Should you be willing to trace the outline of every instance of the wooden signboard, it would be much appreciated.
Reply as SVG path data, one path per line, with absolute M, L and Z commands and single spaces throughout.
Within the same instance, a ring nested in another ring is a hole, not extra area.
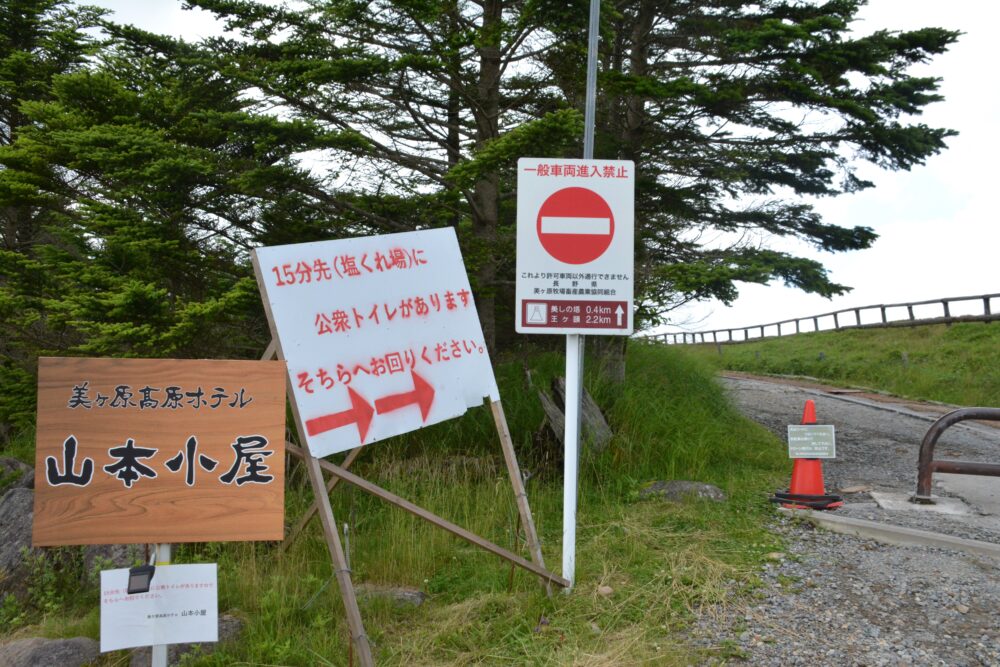
M 40 358 L 39 379 L 33 546 L 130 543 L 155 543 L 283 539 L 285 388 L 285 364 L 277 362 L 194 360 Z

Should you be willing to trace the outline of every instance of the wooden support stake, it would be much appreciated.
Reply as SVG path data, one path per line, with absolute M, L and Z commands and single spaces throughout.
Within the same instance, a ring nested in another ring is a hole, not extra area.
M 346 558 L 341 543 L 318 459 L 309 455 L 302 449 L 286 441 L 286 451 L 303 459 L 307 469 L 314 495 L 314 503 L 320 516 L 325 538 L 331 557 L 346 614 L 351 636 L 349 651 L 351 663 L 356 654 L 361 667 L 374 667 L 374 661 L 357 602 L 356 593 L 351 580 Z M 263 298 L 264 304 L 272 330 L 272 339 L 262 356 L 262 360 L 282 359 L 283 355 L 273 325 L 273 319 L 267 299 Z M 290 402 L 295 423 L 300 437 L 304 431 L 297 405 L 293 398 Z M 254 257 L 254 266 L 258 276 L 258 283 L 262 284 L 260 279 L 259 268 Z M 287 390 L 289 396 L 294 396 L 289 386 Z
M 490 406 L 501 442 L 502 449 L 515 496 L 522 524 L 525 531 L 528 548 L 534 562 L 544 568 L 545 565 L 532 515 L 530 509 L 526 492 L 502 405 L 499 400 L 491 402 Z M 542 576 L 541 581 L 546 590 L 547 595 L 551 597 L 552 592 L 551 584 Z
M 368 638 L 365 632 L 344 552 L 340 540 L 329 499 L 324 490 L 323 476 L 320 467 L 322 462 L 292 444 L 293 451 L 304 458 L 313 489 L 324 532 L 334 566 L 335 573 L 344 603 L 353 646 L 360 664 L 364 667 L 375 667 Z
M 266 361 L 278 358 L 278 350 L 276 341 L 272 338 L 261 357 L 261 361 Z
M 292 528 L 282 544 L 282 552 L 286 552 L 305 528 L 308 523 L 318 511 L 318 505 L 315 499 L 295 526 Z M 341 466 L 348 470 L 361 452 L 362 448 L 358 447 L 350 451 Z M 327 496 L 340 481 L 339 477 L 334 476 L 326 483 L 325 487 Z
M 479 547 L 511 562 L 562 587 L 568 587 L 571 583 L 566 579 L 553 573 L 542 567 L 436 515 L 330 462 L 310 457 L 323 469 L 328 471 L 347 482 L 436 526 Z M 297 455 L 306 456 L 305 452 L 296 445 L 286 442 L 286 449 Z M 324 488 L 321 481 L 318 488 Z M 329 507 L 328 498 L 325 506 Z

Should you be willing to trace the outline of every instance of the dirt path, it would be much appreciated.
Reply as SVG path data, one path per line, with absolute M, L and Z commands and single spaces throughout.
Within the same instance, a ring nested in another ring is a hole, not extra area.
M 774 527 L 786 540 L 788 550 L 762 572 L 763 584 L 749 605 L 728 611 L 708 610 L 700 621 L 696 643 L 711 646 L 734 645 L 744 658 L 729 658 L 730 663 L 760 665 L 1000 665 L 1000 560 L 950 549 L 896 546 L 815 529 L 809 524 L 781 516 Z M 735 402 L 745 414 L 785 439 L 787 424 L 799 424 L 806 399 L 815 401 L 819 423 L 835 424 L 837 436 L 837 459 L 823 462 L 827 490 L 842 491 L 846 502 L 837 515 L 1000 544 L 1000 509 L 978 496 L 968 501 L 949 486 L 935 486 L 935 494 L 953 497 L 967 512 L 958 516 L 907 507 L 892 512 L 877 505 L 870 493 L 911 494 L 915 487 L 917 451 L 929 424 L 951 408 L 832 388 L 818 383 L 732 375 L 722 379 Z M 950 428 L 938 444 L 939 457 L 1000 463 L 1000 430 L 977 422 Z M 999 478 L 974 478 L 993 482 L 1000 487 Z

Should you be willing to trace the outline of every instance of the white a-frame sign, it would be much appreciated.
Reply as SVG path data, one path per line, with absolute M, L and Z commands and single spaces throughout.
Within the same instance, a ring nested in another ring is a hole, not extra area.
M 474 301 L 454 230 L 444 228 L 417 232 L 260 248 L 253 252 L 253 262 L 272 333 L 272 344 L 265 356 L 286 360 L 291 403 L 303 450 L 290 443 L 287 449 L 304 457 L 346 608 L 355 649 L 362 664 L 371 664 L 372 659 L 327 493 L 337 481 L 346 481 L 538 575 L 547 586 L 552 583 L 565 587 L 569 582 L 545 568 Z M 462 415 L 469 408 L 481 405 L 489 399 L 532 558 L 531 562 L 358 477 L 346 470 L 365 445 Z M 339 466 L 321 458 L 345 451 L 349 452 Z M 334 475 L 330 483 L 323 484 L 322 469 Z

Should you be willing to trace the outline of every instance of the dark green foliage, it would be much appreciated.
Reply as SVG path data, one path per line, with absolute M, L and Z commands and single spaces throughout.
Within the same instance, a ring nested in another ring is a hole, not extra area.
M 920 113 L 927 104 L 939 100 L 937 79 L 910 76 L 906 69 L 946 50 L 958 33 L 932 28 L 902 33 L 881 31 L 862 38 L 846 34 L 863 1 L 850 0 L 808 3 L 771 0 L 755 3 L 732 0 L 632 0 L 605 7 L 603 92 L 597 155 L 632 159 L 637 162 L 638 293 L 645 301 L 642 316 L 652 322 L 680 301 L 712 297 L 728 302 L 738 295 L 734 281 L 766 283 L 773 279 L 828 297 L 850 289 L 829 280 L 821 264 L 759 247 L 767 235 L 798 237 L 828 252 L 867 248 L 877 237 L 868 227 L 846 228 L 823 222 L 802 196 L 831 196 L 873 186 L 854 172 L 861 160 L 889 169 L 909 169 L 944 148 L 951 131 L 910 122 L 905 116 Z M 579 48 L 569 45 L 548 54 L 547 62 L 577 60 L 576 74 L 564 78 L 575 95 L 582 80 Z M 707 235 L 715 247 L 701 245 Z
M 260 245 L 329 237 L 338 233 L 326 219 L 315 195 L 320 185 L 296 164 L 295 152 L 330 138 L 306 123 L 250 113 L 241 86 L 217 75 L 198 49 L 183 43 L 130 30 L 118 31 L 91 67 L 66 67 L 36 85 L 44 94 L 20 97 L 12 142 L 0 147 L 0 212 L 5 219 L 0 246 L 0 383 L 0 421 L 26 427 L 32 420 L 35 358 L 41 355 L 244 357 L 259 355 L 269 337 L 248 258 L 248 249 Z M 49 9 L 35 23 L 38 43 L 44 43 Z
M 453 225 L 457 229 L 490 347 L 511 346 L 514 266 L 514 166 L 519 156 L 577 156 L 580 143 L 588 2 L 546 0 L 408 0 L 404 2 L 319 0 L 281 8 L 245 0 L 190 0 L 224 19 L 232 33 L 195 45 L 104 22 L 97 10 L 73 7 L 60 0 L 15 0 L 0 7 L 0 381 L 0 424 L 30 424 L 35 360 L 39 354 L 254 357 L 268 338 L 247 255 L 254 246 Z M 801 238 L 826 251 L 866 248 L 876 238 L 872 229 L 825 223 L 801 197 L 830 196 L 872 186 L 853 171 L 861 160 L 889 169 L 910 169 L 943 148 L 949 132 L 909 120 L 938 97 L 936 79 L 908 76 L 908 68 L 946 50 L 957 34 L 935 28 L 854 38 L 846 33 L 860 6 L 859 1 L 626 0 L 604 6 L 596 157 L 633 159 L 637 165 L 637 296 L 639 325 L 652 323 L 680 301 L 711 297 L 735 299 L 737 282 L 782 281 L 827 296 L 844 292 L 819 263 L 761 247 L 769 235 Z M 622 346 L 606 346 L 620 359 Z

